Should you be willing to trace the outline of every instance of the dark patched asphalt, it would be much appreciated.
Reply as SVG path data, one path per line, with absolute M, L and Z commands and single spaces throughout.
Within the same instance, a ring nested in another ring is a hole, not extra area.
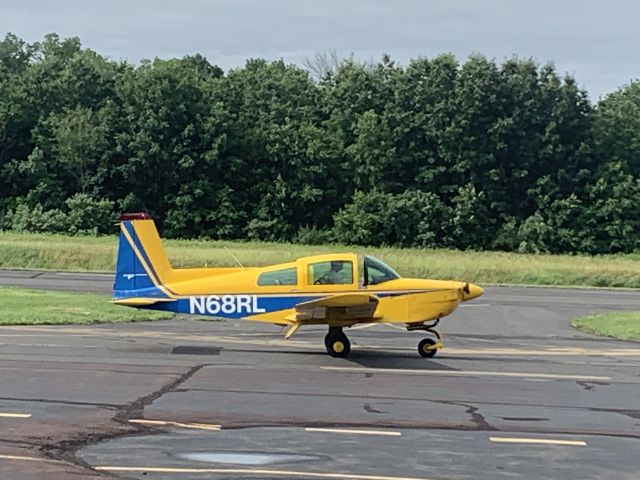
M 441 322 L 447 348 L 430 361 L 420 358 L 414 348 L 423 335 L 384 325 L 358 327 L 348 332 L 354 348 L 350 359 L 333 359 L 324 353 L 322 328 L 308 328 L 285 342 L 275 326 L 238 321 L 218 322 L 182 319 L 150 323 L 84 326 L 0 327 L 0 476 L 1 480 L 104 478 L 175 479 L 233 478 L 472 479 L 516 478 L 533 479 L 640 479 L 640 344 L 595 337 L 571 329 L 569 319 L 587 313 L 623 309 L 640 309 L 640 292 L 628 291 L 488 287 L 485 294 Z M 0 272 L 0 284 L 108 293 L 113 278 L 105 275 L 26 272 Z

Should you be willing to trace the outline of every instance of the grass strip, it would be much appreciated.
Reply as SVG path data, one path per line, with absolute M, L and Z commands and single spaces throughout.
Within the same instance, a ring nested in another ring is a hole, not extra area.
M 624 312 L 615 312 L 593 315 L 579 318 L 572 321 L 574 327 L 589 333 L 607 336 L 619 339 L 640 341 L 640 311 L 626 311 Z
M 110 322 L 137 322 L 172 318 L 173 314 L 169 312 L 160 312 L 123 307 L 110 303 L 108 296 L 92 294 L 46 291 L 9 287 L 0 287 L 0 325 L 74 324 L 88 324 Z
M 234 266 L 235 262 L 228 249 L 246 266 L 262 266 L 291 261 L 302 256 L 350 251 L 357 251 L 374 255 L 387 262 L 406 277 L 456 279 L 481 283 L 640 288 L 640 254 L 587 256 L 583 255 L 536 255 L 500 252 L 482 252 L 424 249 L 366 248 L 337 245 L 314 246 L 278 243 L 189 240 L 166 240 L 164 244 L 173 267 Z M 0 268 L 12 268 L 80 271 L 113 271 L 116 257 L 117 236 L 77 237 L 59 235 L 0 232 Z

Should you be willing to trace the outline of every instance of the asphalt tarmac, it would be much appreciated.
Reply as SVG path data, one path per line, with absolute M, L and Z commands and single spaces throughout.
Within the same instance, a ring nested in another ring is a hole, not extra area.
M 590 336 L 570 328 L 569 319 L 586 313 L 640 308 L 638 291 L 488 287 L 484 296 L 460 308 L 440 323 L 446 346 L 433 360 L 419 357 L 415 347 L 423 334 L 388 325 L 363 325 L 346 331 L 352 342 L 352 356 L 339 360 L 325 355 L 322 327 L 303 328 L 291 340 L 283 341 L 279 327 L 243 321 L 203 321 L 183 318 L 150 323 L 78 326 L 0 327 L 0 480 L 110 478 L 165 479 L 227 479 L 234 478 L 391 480 L 410 479 L 640 479 L 640 344 Z M 106 275 L 2 271 L 0 284 L 108 293 L 113 278 Z

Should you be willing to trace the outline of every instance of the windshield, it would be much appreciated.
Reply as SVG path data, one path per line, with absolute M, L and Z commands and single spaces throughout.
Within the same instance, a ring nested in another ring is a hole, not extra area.
M 365 256 L 364 259 L 365 285 L 374 285 L 383 283 L 395 279 L 400 278 L 399 274 L 390 267 L 380 260 L 370 256 Z

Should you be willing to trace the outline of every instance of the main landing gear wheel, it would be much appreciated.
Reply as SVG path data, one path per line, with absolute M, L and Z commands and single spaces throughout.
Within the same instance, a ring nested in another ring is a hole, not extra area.
M 325 346 L 329 354 L 333 357 L 343 358 L 348 356 L 350 352 L 350 343 L 346 335 L 343 333 L 341 328 L 335 327 L 331 327 L 328 334 L 325 337 Z
M 431 358 L 435 356 L 437 352 L 437 348 L 435 346 L 437 342 L 430 338 L 425 338 L 419 342 L 418 347 L 418 351 L 421 356 L 425 358 Z

